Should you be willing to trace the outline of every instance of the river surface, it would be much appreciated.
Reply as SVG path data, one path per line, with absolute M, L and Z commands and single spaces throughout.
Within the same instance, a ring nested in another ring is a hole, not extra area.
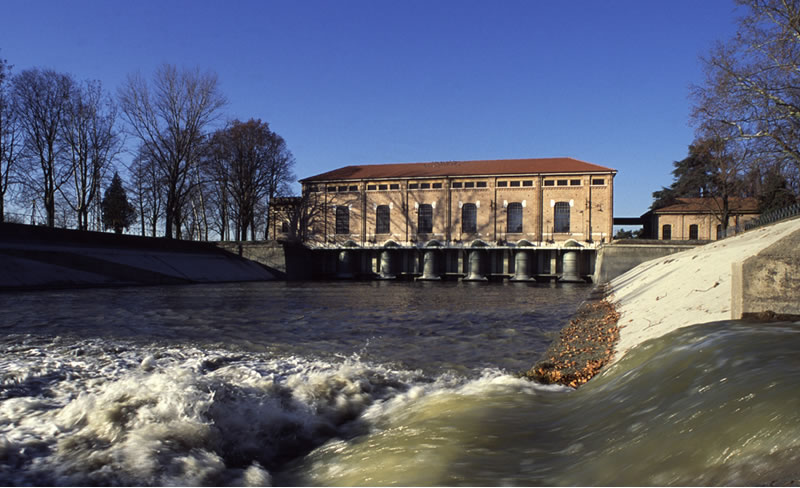
M 588 286 L 515 284 L 356 282 L 352 283 L 262 283 L 15 293 L 0 294 L 0 484 L 33 485 L 706 485 L 756 484 L 795 479 L 800 441 L 800 323 L 721 322 L 687 327 L 639 346 L 579 390 L 535 384 L 514 376 L 532 365 L 591 290 Z

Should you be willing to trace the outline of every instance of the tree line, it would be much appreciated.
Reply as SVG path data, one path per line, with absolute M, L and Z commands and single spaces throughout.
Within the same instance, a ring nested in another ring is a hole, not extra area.
M 765 212 L 790 205 L 798 200 L 800 193 L 800 0 L 736 0 L 740 13 L 736 35 L 728 41 L 720 42 L 701 60 L 706 75 L 703 83 L 691 88 L 692 109 L 691 121 L 696 129 L 696 139 L 690 144 L 687 157 L 674 163 L 674 183 L 654 193 L 653 209 L 673 203 L 678 197 L 704 197 L 723 228 L 727 229 L 732 199 L 736 197 L 758 198 L 760 212 Z
M 9 215 L 17 222 L 24 218 L 8 212 L 9 203 L 30 213 L 32 220 L 42 212 L 47 226 L 73 227 L 84 230 L 100 226 L 118 231 L 136 224 L 142 235 L 204 240 L 212 238 L 243 240 L 269 238 L 269 202 L 289 192 L 295 160 L 284 139 L 259 119 L 222 121 L 227 103 L 214 72 L 180 68 L 167 64 L 158 67 L 151 80 L 132 73 L 113 96 L 97 81 L 78 81 L 71 75 L 37 67 L 12 74 L 12 65 L 0 57 L 0 223 Z M 129 164 L 123 166 L 121 155 L 132 152 Z M 122 173 L 126 176 L 117 186 L 110 183 Z

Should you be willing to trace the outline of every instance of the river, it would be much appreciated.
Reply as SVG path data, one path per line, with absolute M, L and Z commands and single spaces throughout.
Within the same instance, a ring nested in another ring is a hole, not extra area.
M 794 478 L 800 440 L 800 337 L 798 323 L 723 322 L 688 327 L 639 346 L 579 390 L 541 385 L 515 377 L 537 359 L 590 290 L 589 286 L 472 283 L 324 282 L 316 283 L 263 283 L 11 293 L 0 294 L 0 484 L 33 485 L 704 485 L 755 484 Z

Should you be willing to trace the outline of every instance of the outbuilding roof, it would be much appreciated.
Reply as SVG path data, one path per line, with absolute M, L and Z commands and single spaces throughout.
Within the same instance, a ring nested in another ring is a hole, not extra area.
M 676 203 L 653 210 L 652 213 L 661 214 L 710 213 L 718 211 L 722 208 L 722 200 L 718 198 L 688 197 L 677 198 Z M 758 208 L 759 204 L 757 199 L 750 197 L 745 198 L 733 197 L 729 197 L 729 210 L 735 213 L 758 213 Z
M 460 161 L 411 163 L 356 165 L 347 166 L 300 180 L 304 182 L 339 180 L 356 180 L 377 179 L 470 176 L 548 174 L 591 173 L 616 173 L 616 170 L 571 158 L 531 158 L 523 159 Z

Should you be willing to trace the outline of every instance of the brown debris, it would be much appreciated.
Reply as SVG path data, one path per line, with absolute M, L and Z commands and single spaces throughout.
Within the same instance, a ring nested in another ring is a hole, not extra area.
M 587 303 L 580 307 L 575 317 L 561 330 L 559 338 L 552 343 L 540 361 L 523 375 L 528 378 L 544 384 L 556 383 L 576 388 L 585 383 L 600 371 L 600 369 L 612 359 L 615 346 L 619 339 L 619 329 L 617 325 L 620 315 L 612 303 L 605 299 Z

